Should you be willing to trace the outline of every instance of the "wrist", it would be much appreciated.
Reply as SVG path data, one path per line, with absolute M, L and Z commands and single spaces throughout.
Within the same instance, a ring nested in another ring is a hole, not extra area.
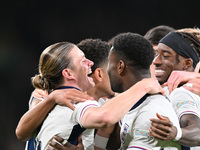
M 95 146 L 101 148 L 102 149 L 106 149 L 107 143 L 109 138 L 107 138 L 100 136 L 96 134 L 95 136 L 94 143 Z
M 109 138 L 110 137 L 110 132 L 109 132 L 106 130 L 107 128 L 101 128 L 97 130 L 97 132 L 96 135 L 101 136 L 101 137 Z M 108 127 L 109 128 L 109 127 Z
M 182 135 L 182 129 L 179 127 L 175 128 L 177 129 L 177 133 L 175 138 L 174 141 L 179 141 L 177 140 L 181 139 Z
M 56 102 L 52 94 L 49 94 L 45 99 L 47 103 L 51 105 L 55 105 L 56 103 Z
M 145 94 L 151 91 L 152 85 L 147 82 L 149 79 L 144 79 L 140 81 L 139 82 L 140 86 L 144 91 L 143 90 L 144 94 Z

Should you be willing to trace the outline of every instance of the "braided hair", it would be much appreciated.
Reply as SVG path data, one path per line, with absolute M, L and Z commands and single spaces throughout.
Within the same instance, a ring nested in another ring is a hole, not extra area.
M 197 28 L 184 28 L 186 29 L 181 29 L 176 31 L 176 33 L 182 36 L 192 47 L 196 53 L 199 58 L 200 58 L 200 30 Z

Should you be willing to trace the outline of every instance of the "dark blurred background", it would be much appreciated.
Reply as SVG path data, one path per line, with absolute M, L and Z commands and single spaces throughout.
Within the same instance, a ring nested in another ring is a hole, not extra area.
M 1 105 L 0 112 L 1 110 L 0 126 L 1 131 L 0 146 L 2 150 L 19 150 L 24 149 L 25 143 L 18 141 L 15 135 L 15 129 L 20 118 L 28 109 L 28 101 L 33 88 L 29 79 L 37 73 L 38 62 L 40 54 L 45 48 L 51 44 L 61 41 L 68 41 L 73 43 L 77 43 L 83 39 L 88 38 L 100 38 L 107 41 L 108 40 L 120 32 L 135 32 L 143 35 L 151 28 L 160 25 L 168 25 L 177 29 L 188 27 L 200 27 L 200 1 L 198 0 L 183 1 L 177 0 L 72 0 L 33 0 L 27 1 L 23 0 L 19 1 L 9 0 L 0 0 L 0 76 L 1 86 L 0 93 Z

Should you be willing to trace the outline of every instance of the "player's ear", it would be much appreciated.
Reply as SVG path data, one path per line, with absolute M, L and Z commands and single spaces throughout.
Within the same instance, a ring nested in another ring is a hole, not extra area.
M 117 65 L 117 70 L 119 75 L 124 75 L 126 72 L 126 65 L 124 61 L 122 60 L 120 60 Z
M 96 68 L 98 69 L 95 69 L 94 75 L 97 81 L 102 82 L 103 77 L 103 73 L 101 69 L 100 68 Z
M 185 58 L 183 64 L 183 70 L 187 71 L 191 71 L 191 68 L 195 69 L 193 67 L 193 60 L 190 58 Z
M 69 80 L 75 79 L 73 75 L 73 73 L 71 69 L 63 69 L 62 73 L 63 77 Z

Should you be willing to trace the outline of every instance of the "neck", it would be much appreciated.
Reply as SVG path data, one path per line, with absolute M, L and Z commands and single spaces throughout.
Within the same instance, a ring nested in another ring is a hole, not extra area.
M 73 87 L 79 89 L 79 90 L 84 92 L 86 91 L 82 91 L 84 90 L 80 88 L 77 84 L 70 82 L 62 84 L 58 87 Z
M 93 88 L 89 90 L 88 89 L 87 94 L 93 97 L 94 99 L 94 100 L 98 101 L 100 97 L 101 98 L 102 97 L 100 91 L 98 90 L 95 89 L 97 88 Z
M 125 81 L 124 79 L 123 90 L 125 91 L 135 84 L 141 80 L 145 78 L 150 78 L 150 73 L 148 72 L 149 73 L 136 74 L 138 73 L 131 74 L 131 73 L 125 77 L 124 76 Z
M 61 86 L 56 89 L 76 89 L 80 91 L 82 91 L 80 89 L 72 86 Z

